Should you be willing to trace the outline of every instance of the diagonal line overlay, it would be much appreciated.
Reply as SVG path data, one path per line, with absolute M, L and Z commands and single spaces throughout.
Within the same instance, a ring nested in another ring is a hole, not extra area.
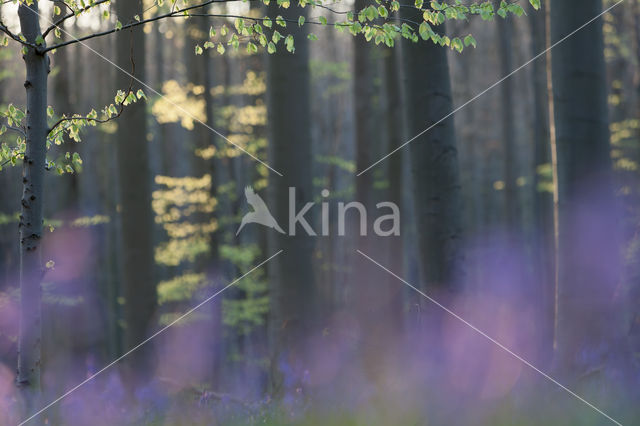
M 22 426 L 78 389 L 89 382 L 102 373 L 135 351 L 177 323 L 204 305 L 229 288 L 283 252 L 282 249 L 252 268 L 242 275 L 195 306 L 190 309 L 170 323 L 147 338 L 113 361 L 59 397 L 51 402 L 35 413 L 21 422 L 18 426 Z
M 236 148 L 266 167 L 273 172 L 281 177 L 285 176 L 284 175 L 237 144 L 233 142 L 227 137 L 203 121 L 196 117 L 186 109 L 172 101 L 152 87 L 112 61 L 86 43 L 78 39 L 72 34 L 60 26 L 59 30 L 69 36 L 81 45 L 85 47 L 105 61 L 113 66 L 134 80 L 141 85 L 166 101 L 174 107 L 194 120 Z M 29 7 L 29 10 L 38 15 L 40 19 L 51 25 L 55 24 L 54 23 Z
M 528 361 L 505 346 L 451 310 L 434 299 L 411 284 L 378 262 L 359 250 L 355 250 L 361 255 L 406 285 L 431 302 L 476 332 L 516 359 L 532 369 L 568 393 L 594 410 L 618 426 L 622 426 L 622 424 L 570 389 L 565 386 L 549 375 L 536 367 Z
M 625 1 L 626 0 L 620 0 L 564 37 L 517 68 L 493 84 L 446 115 L 436 122 L 378 160 L 355 175 L 360 176 L 374 167 L 412 142 L 464 108 L 478 99 L 526 67 L 530 64 L 544 55 L 554 48 L 568 39 L 598 19 L 605 14 Z

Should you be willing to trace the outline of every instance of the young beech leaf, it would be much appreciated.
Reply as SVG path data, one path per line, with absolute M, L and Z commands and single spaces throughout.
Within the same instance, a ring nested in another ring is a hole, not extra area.
M 466 47 L 471 46 L 475 48 L 477 44 L 475 38 L 470 34 L 464 38 L 464 43 Z

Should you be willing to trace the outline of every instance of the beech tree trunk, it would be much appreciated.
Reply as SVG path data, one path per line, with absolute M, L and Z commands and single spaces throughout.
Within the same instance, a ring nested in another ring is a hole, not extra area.
M 421 275 L 423 285 L 427 288 L 451 289 L 461 277 L 462 271 L 461 232 L 462 225 L 461 194 L 459 179 L 459 171 L 453 118 L 449 117 L 409 144 L 413 179 Z M 406 104 L 412 106 L 406 110 L 407 136 L 413 137 L 435 123 L 453 110 L 447 50 L 429 41 L 404 42 L 402 47 Z M 407 8 L 401 8 L 401 18 L 416 19 L 415 13 Z
M 553 50 L 552 71 L 558 170 L 558 204 L 559 226 L 558 233 L 557 366 L 563 374 L 575 378 L 594 365 L 601 365 L 614 353 L 613 348 L 624 346 L 619 343 L 609 346 L 619 338 L 622 326 L 612 300 L 618 285 L 620 267 L 616 204 L 613 190 L 607 98 L 602 23 L 601 18 L 562 42 Z M 555 43 L 603 11 L 601 0 L 581 0 L 577 1 L 554 1 L 551 6 L 551 43 Z
M 144 102 L 140 101 L 127 107 L 117 122 L 118 128 L 116 144 L 122 227 L 121 249 L 122 271 L 122 286 L 125 300 L 124 309 L 124 316 L 126 327 L 124 331 L 125 351 L 138 344 L 146 338 L 151 327 L 157 299 L 153 270 L 154 261 L 153 256 L 152 231 L 153 217 L 151 207 L 151 182 L 147 135 L 147 120 Z M 131 73 L 132 59 L 135 64 L 135 78 L 145 82 L 145 38 L 141 26 L 131 30 L 126 30 L 117 34 L 117 64 Z M 146 345 L 129 356 L 128 363 L 127 380 L 132 380 L 134 385 L 144 382 L 152 371 L 152 366 L 149 360 L 151 349 L 150 345 Z M 116 2 L 116 10 L 118 18 L 123 24 L 133 21 L 135 15 L 142 16 L 142 0 L 129 0 Z M 119 89 L 126 90 L 131 82 L 131 78 L 122 72 L 117 72 L 116 81 Z M 135 81 L 132 90 L 137 91 L 140 87 Z
M 269 144 L 269 164 L 285 176 L 269 173 L 269 208 L 286 233 L 289 217 L 289 187 L 296 188 L 295 205 L 297 212 L 308 202 L 313 200 L 311 172 L 312 160 L 311 146 L 309 50 L 306 27 L 289 26 L 295 39 L 295 54 L 288 53 L 283 44 L 279 44 L 277 52 L 268 56 L 267 75 L 268 128 Z M 271 285 L 270 335 L 272 356 L 271 387 L 274 395 L 281 396 L 301 386 L 305 369 L 312 367 L 304 362 L 303 346 L 309 335 L 314 320 L 315 288 L 312 259 L 314 240 L 299 225 L 295 236 L 284 235 L 274 231 L 269 231 L 269 255 L 281 249 L 283 253 L 268 265 Z M 299 15 L 307 16 L 306 9 L 293 6 L 286 10 L 277 7 L 276 2 L 272 2 L 268 9 L 272 19 L 280 13 L 285 19 L 297 19 Z M 285 382 L 283 377 L 287 368 L 291 370 Z M 313 224 L 312 217 L 307 214 L 308 223 Z
M 27 102 L 26 128 L 27 134 L 26 148 L 23 165 L 23 193 L 21 203 L 21 214 L 19 223 L 20 235 L 20 327 L 18 347 L 18 358 L 17 383 L 25 392 L 28 406 L 34 403 L 40 390 L 41 346 L 41 308 L 42 292 L 41 283 L 44 273 L 41 256 L 41 239 L 43 224 L 43 185 L 45 170 L 47 123 L 47 91 L 48 59 L 46 55 L 38 53 L 35 49 L 29 48 L 23 57 L 26 65 L 26 79 L 24 85 L 26 90 Z M 38 15 L 38 1 L 33 1 L 30 7 L 21 2 L 18 12 L 22 33 L 28 42 L 36 44 L 36 40 L 41 34 Z
M 503 170 L 504 188 L 504 213 L 506 232 L 515 234 L 519 233 L 521 224 L 518 213 L 518 203 L 516 187 L 516 179 L 515 132 L 515 124 L 513 94 L 515 78 L 507 78 L 500 86 L 501 105 L 502 113 L 500 120 L 502 127 Z M 513 55 L 512 51 L 513 27 L 512 16 L 507 15 L 505 18 L 497 17 L 497 34 L 499 51 L 500 75 L 505 76 L 513 71 Z

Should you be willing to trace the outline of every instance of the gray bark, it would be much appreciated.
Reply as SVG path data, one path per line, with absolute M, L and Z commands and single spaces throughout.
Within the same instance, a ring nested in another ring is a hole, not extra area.
M 613 307 L 613 299 L 619 277 L 619 244 L 617 236 L 617 217 L 613 193 L 608 120 L 606 79 L 601 18 L 557 46 L 553 51 L 552 70 L 558 169 L 558 204 L 559 226 L 558 233 L 557 365 L 562 373 L 574 378 L 589 367 L 581 354 L 588 353 L 590 358 L 599 364 L 615 351 L 600 349 L 619 339 L 621 327 L 619 313 Z M 578 1 L 554 1 L 551 7 L 551 43 L 556 42 L 601 12 L 601 0 L 582 0 Z
M 461 194 L 453 118 L 448 118 L 409 144 L 413 180 L 417 231 L 418 231 L 420 268 L 423 285 L 429 288 L 451 288 L 455 286 L 455 281 L 461 279 L 462 267 L 461 236 Z M 448 61 L 446 49 L 432 43 L 422 41 L 418 43 L 404 42 L 402 48 L 406 105 L 412 106 L 406 110 L 407 136 L 413 137 L 432 125 L 453 110 Z M 414 13 L 401 7 L 401 16 L 410 19 L 415 19 Z
M 545 348 L 540 352 L 546 354 L 551 353 L 551 347 L 553 339 L 555 280 L 555 273 L 553 203 L 552 193 L 540 190 L 539 185 L 541 181 L 538 167 L 551 163 L 551 151 L 546 69 L 548 64 L 546 56 L 536 60 L 532 65 L 533 97 L 534 101 L 533 110 L 533 175 L 532 192 L 534 221 L 532 236 L 535 282 L 540 283 L 538 287 L 534 289 L 540 302 L 540 312 L 544 322 L 541 326 L 541 337 Z M 546 5 L 542 5 L 541 10 L 532 10 L 528 11 L 531 34 L 531 56 L 537 55 L 546 48 Z
M 374 151 L 373 147 L 375 138 L 374 133 L 374 127 L 375 123 L 373 101 L 373 73 L 374 66 L 371 55 L 371 43 L 367 42 L 362 34 L 354 38 L 353 63 L 354 116 L 356 157 L 356 170 L 363 170 L 371 165 L 374 160 L 373 155 Z M 373 173 L 364 173 L 356 178 L 356 199 L 368 207 L 372 206 Z M 358 12 L 369 5 L 368 0 L 355 0 L 354 11 L 357 17 Z
M 513 100 L 514 86 L 514 78 L 507 78 L 500 86 L 502 116 L 500 120 L 502 127 L 502 141 L 504 172 L 503 176 L 504 182 L 504 214 L 506 230 L 511 233 L 520 231 L 520 222 L 518 218 L 518 203 L 516 189 L 516 182 L 515 129 L 514 104 Z M 505 76 L 513 71 L 513 55 L 512 51 L 513 25 L 511 18 L 508 14 L 506 18 L 497 17 L 497 32 L 499 52 L 499 63 L 500 75 Z
M 26 68 L 26 76 L 27 114 L 26 118 L 27 136 L 27 146 L 23 164 L 23 193 L 21 202 L 20 231 L 20 327 L 18 347 L 18 359 L 17 384 L 25 390 L 29 401 L 40 392 L 41 346 L 41 304 L 42 294 L 41 283 L 44 273 L 41 260 L 41 243 L 43 212 L 43 185 L 45 170 L 47 123 L 47 88 L 48 60 L 46 56 L 38 53 L 30 47 L 24 57 Z M 38 16 L 38 2 L 34 1 L 31 6 L 21 3 L 18 12 L 22 33 L 29 43 L 35 43 L 36 39 L 41 33 Z
M 268 56 L 267 75 L 268 128 L 269 144 L 269 165 L 284 174 L 284 177 L 269 173 L 269 208 L 276 219 L 286 230 L 289 214 L 289 187 L 296 187 L 296 208 L 298 212 L 307 201 L 312 201 L 310 110 L 309 49 L 305 26 L 300 28 L 292 24 L 288 26 L 295 38 L 295 54 L 288 53 L 281 42 L 276 53 Z M 271 385 L 273 393 L 278 396 L 292 390 L 283 381 L 283 373 L 280 369 L 284 362 L 293 372 L 293 387 L 301 386 L 304 369 L 311 367 L 303 361 L 302 344 L 310 333 L 314 318 L 315 288 L 312 260 L 314 240 L 299 228 L 295 236 L 288 236 L 273 231 L 269 233 L 269 254 L 283 248 L 284 252 L 269 264 L 271 289 L 270 334 L 272 357 Z M 301 15 L 307 16 L 307 9 L 291 6 L 288 10 L 278 8 L 274 1 L 268 8 L 271 18 L 281 14 L 286 19 L 296 19 Z M 309 215 L 309 223 L 314 223 Z
M 121 253 L 122 263 L 122 282 L 125 301 L 124 312 L 126 327 L 124 333 L 125 351 L 144 340 L 151 326 L 156 304 L 156 290 L 153 272 L 153 264 L 152 225 L 150 168 L 148 151 L 146 114 L 144 102 L 140 101 L 127 107 L 118 121 L 118 129 L 116 146 L 118 167 L 118 181 L 120 194 L 122 241 Z M 117 62 L 124 70 L 130 70 L 132 59 L 135 63 L 135 77 L 145 82 L 145 55 L 144 36 L 141 26 L 131 31 L 123 31 L 117 35 Z M 129 357 L 129 378 L 135 382 L 144 381 L 152 370 L 148 359 L 151 349 L 146 345 Z M 142 16 L 142 0 L 130 0 L 117 2 L 116 7 L 118 18 L 122 23 L 130 22 L 136 14 Z M 130 86 L 131 78 L 120 71 L 116 79 L 118 88 L 125 90 Z M 134 84 L 133 89 L 135 93 L 139 88 Z

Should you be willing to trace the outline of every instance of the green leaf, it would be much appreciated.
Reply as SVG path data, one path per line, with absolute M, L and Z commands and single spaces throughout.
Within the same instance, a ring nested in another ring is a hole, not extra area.
M 290 34 L 286 36 L 285 43 L 285 45 L 288 52 L 293 53 L 295 52 L 294 39 L 292 35 Z
M 430 29 L 429 25 L 425 22 L 422 22 L 419 27 L 418 32 L 420 36 L 423 40 L 429 40 L 430 36 Z
M 540 0 L 529 0 L 531 5 L 532 5 L 535 10 L 539 10 L 541 5 L 540 2 Z
M 276 46 L 273 42 L 269 42 L 267 46 L 267 50 L 269 54 L 272 54 L 276 52 Z
M 477 44 L 477 43 L 474 37 L 470 34 L 464 38 L 464 43 L 466 47 L 471 46 L 475 48 L 476 48 Z
M 318 19 L 322 26 L 323 25 L 327 25 L 327 21 L 326 17 L 325 17 L 321 15 Z
M 302 14 L 298 19 L 298 23 L 299 27 L 302 27 L 305 21 L 305 18 Z
M 54 113 L 53 107 L 49 106 L 47 108 L 47 115 L 49 118 L 53 117 Z
M 57 16 L 61 14 L 61 10 L 59 6 L 55 5 L 54 8 L 54 15 Z
M 226 49 L 225 48 L 222 43 L 219 43 L 217 47 L 217 52 L 222 55 L 223 54 L 224 54 Z
M 315 34 L 311 33 L 309 33 L 307 37 L 310 40 L 314 41 L 318 40 L 318 38 Z
M 252 42 L 248 42 L 247 45 L 247 52 L 251 54 L 256 53 L 257 53 L 258 49 L 256 45 Z
M 201 46 L 200 45 L 196 45 L 195 48 L 195 54 L 197 55 L 201 55 L 203 52 L 203 50 Z
M 460 53 L 463 49 L 464 48 L 462 40 L 461 40 L 457 37 L 455 37 L 455 38 L 451 40 L 451 47 Z
M 272 24 L 272 20 L 268 17 L 265 17 L 263 20 L 263 25 L 268 28 L 272 28 L 273 22 Z
M 115 25 L 115 29 L 117 30 L 121 30 L 122 28 L 122 23 L 118 20 L 117 20 Z

